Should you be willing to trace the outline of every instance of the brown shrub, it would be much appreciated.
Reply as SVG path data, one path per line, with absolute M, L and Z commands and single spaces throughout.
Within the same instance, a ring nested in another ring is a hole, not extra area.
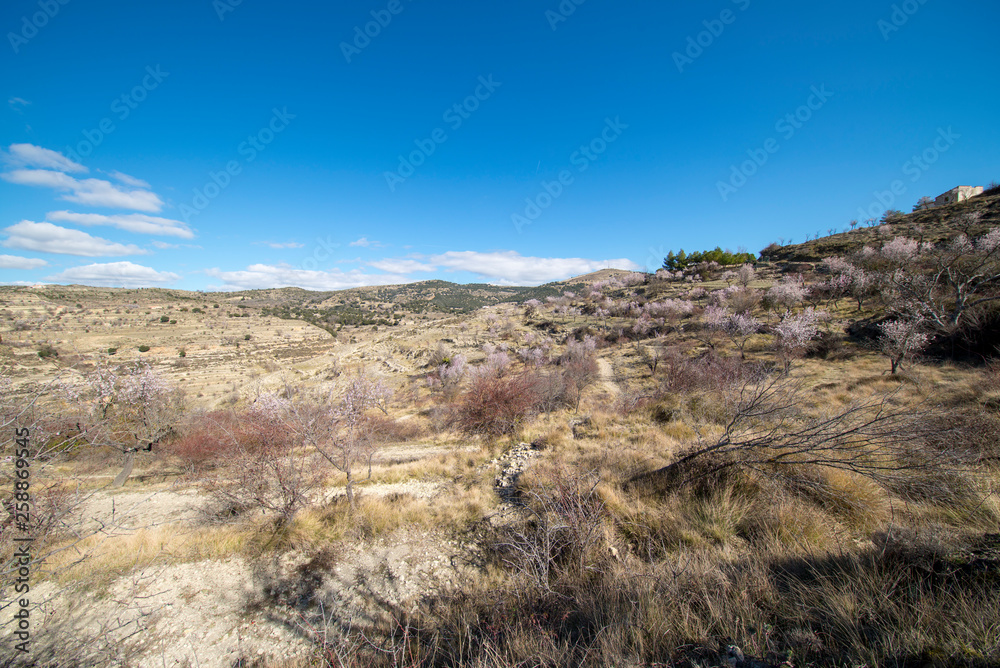
M 763 368 L 757 363 L 747 363 L 736 357 L 726 357 L 710 351 L 696 358 L 689 358 L 671 348 L 660 362 L 660 368 L 665 370 L 661 382 L 661 392 L 686 392 L 702 390 L 717 391 L 733 387 L 750 379 L 760 377 Z
M 531 378 L 524 375 L 501 377 L 483 374 L 474 376 L 468 390 L 462 398 L 456 410 L 455 420 L 456 426 L 464 432 L 471 435 L 480 435 L 493 439 L 503 436 L 513 436 L 519 433 L 526 418 L 536 411 L 539 401 Z
M 183 461 L 186 468 L 193 472 L 208 470 L 223 463 L 227 454 L 232 450 L 235 444 L 229 436 L 236 428 L 237 419 L 233 414 L 221 411 L 198 416 L 189 423 L 178 438 L 172 439 L 163 445 L 162 450 L 167 454 L 177 457 Z

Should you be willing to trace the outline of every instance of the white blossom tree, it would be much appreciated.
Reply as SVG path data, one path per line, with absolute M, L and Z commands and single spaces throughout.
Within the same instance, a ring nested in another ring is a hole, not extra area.
M 121 487 L 132 473 L 137 451 L 151 451 L 156 443 L 170 432 L 182 409 L 182 395 L 168 385 L 148 363 L 139 362 L 114 366 L 102 365 L 85 377 L 83 386 L 64 387 L 69 401 L 83 407 L 85 412 L 80 418 L 83 435 L 92 445 L 112 447 L 121 451 L 124 457 L 123 469 L 112 483 L 114 487 Z
M 358 467 L 367 468 L 367 480 L 371 477 L 372 460 L 381 443 L 373 416 L 373 412 L 388 413 L 388 405 L 393 393 L 382 380 L 361 372 L 352 378 L 339 396 L 333 391 L 322 397 L 296 405 L 293 423 L 306 445 L 312 447 L 337 470 L 346 475 L 346 494 L 351 510 L 355 505 L 354 486 L 358 479 Z
M 904 361 L 926 347 L 930 340 L 929 335 L 922 331 L 924 327 L 924 322 L 922 318 L 917 318 L 889 320 L 880 324 L 881 335 L 877 341 L 877 349 L 891 361 L 891 372 L 894 376 Z
M 775 348 L 784 366 L 784 371 L 787 376 L 790 369 L 792 361 L 802 356 L 811 342 L 818 334 L 818 324 L 823 314 L 811 307 L 796 316 L 787 312 L 779 324 L 774 327 L 775 341 Z

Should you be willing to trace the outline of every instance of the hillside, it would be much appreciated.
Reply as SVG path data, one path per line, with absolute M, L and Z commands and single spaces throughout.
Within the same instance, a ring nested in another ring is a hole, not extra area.
M 966 201 L 933 209 L 919 211 L 907 214 L 891 222 L 872 227 L 860 226 L 852 231 L 839 233 L 798 244 L 790 244 L 767 253 L 769 260 L 781 262 L 816 262 L 831 256 L 844 256 L 866 245 L 877 244 L 897 236 L 903 236 L 930 242 L 936 242 L 956 236 L 963 232 L 976 237 L 991 228 L 1000 226 L 1000 191 L 992 194 L 984 194 Z M 970 213 L 980 213 L 981 217 L 977 224 L 967 230 L 960 229 L 958 224 L 962 216 Z
M 997 665 L 1000 585 L 1000 501 L 993 492 L 1000 482 L 1000 373 L 946 359 L 902 355 L 893 365 L 868 342 L 845 334 L 852 323 L 885 315 L 879 291 L 856 300 L 823 290 L 827 277 L 770 264 L 739 286 L 714 275 L 636 278 L 608 270 L 532 289 L 436 282 L 317 293 L 293 288 L 220 293 L 51 286 L 0 288 L 0 421 L 27 425 L 40 455 L 30 461 L 35 520 L 31 595 L 46 612 L 31 615 L 35 665 L 436 667 L 577 666 L 768 666 L 919 665 Z M 7 530 L 0 537 L 0 588 L 12 586 L 14 545 Z M 20 464 L 0 462 L 3 489 L 12 490 Z M 105 629 L 89 622 L 118 620 Z

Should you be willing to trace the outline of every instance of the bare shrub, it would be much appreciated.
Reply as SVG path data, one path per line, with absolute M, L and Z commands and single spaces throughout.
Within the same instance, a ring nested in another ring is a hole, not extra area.
M 276 513 L 281 521 L 286 522 L 301 508 L 310 502 L 310 494 L 321 482 L 322 470 L 297 447 L 301 442 L 289 427 L 289 418 L 286 403 L 266 394 L 263 399 L 245 413 L 221 415 L 216 418 L 213 425 L 220 435 L 227 456 L 228 466 L 209 481 L 209 490 L 212 496 L 224 505 L 238 510 L 261 509 Z
M 744 383 L 728 393 L 729 417 L 722 435 L 711 444 L 700 444 L 673 463 L 643 477 L 659 477 L 679 485 L 733 467 L 749 470 L 771 477 L 790 479 L 798 475 L 795 467 L 814 467 L 849 471 L 889 488 L 917 472 L 939 467 L 955 469 L 962 465 L 956 453 L 929 447 L 930 438 L 939 436 L 946 431 L 926 418 L 934 412 L 927 407 L 896 407 L 894 393 L 866 398 L 819 416 L 805 415 L 806 395 L 802 387 L 784 376 L 766 375 Z
M 598 378 L 598 367 L 595 354 L 596 346 L 596 339 L 591 336 L 585 336 L 583 341 L 569 340 L 567 344 L 567 349 L 559 361 L 567 391 L 567 397 L 577 411 L 583 391 Z
M 670 349 L 661 364 L 665 370 L 661 377 L 660 393 L 673 392 L 685 392 L 701 390 L 720 391 L 759 376 L 762 372 L 762 368 L 759 364 L 746 363 L 737 358 L 724 356 L 711 351 L 694 358 L 686 356 L 675 349 Z
M 607 551 L 602 554 L 595 549 L 603 537 L 603 521 L 608 513 L 596 490 L 601 480 L 593 474 L 571 472 L 557 467 L 550 467 L 536 475 L 542 485 L 526 490 L 521 490 L 517 507 L 519 520 L 500 527 L 490 539 L 489 548 L 491 555 L 513 571 L 525 574 L 531 585 L 543 591 L 551 591 L 552 582 L 570 572 L 585 577 L 587 570 L 608 559 Z
M 535 396 L 537 411 L 546 413 L 552 412 L 568 404 L 566 383 L 563 374 L 554 368 L 543 368 L 525 374 L 525 380 L 530 386 L 530 392 Z
M 532 377 L 521 375 L 501 377 L 491 375 L 476 375 L 472 380 L 468 389 L 456 407 L 455 424 L 466 434 L 483 436 L 489 439 L 494 439 L 504 436 L 513 436 L 519 433 L 525 421 L 537 409 L 538 401 Z
M 234 428 L 235 416 L 231 413 L 218 411 L 204 415 L 200 415 L 189 421 L 178 438 L 170 439 L 162 448 L 165 453 L 181 459 L 185 466 L 193 475 L 212 469 L 225 463 L 225 457 L 234 446 L 222 425 L 226 425 L 230 429 Z

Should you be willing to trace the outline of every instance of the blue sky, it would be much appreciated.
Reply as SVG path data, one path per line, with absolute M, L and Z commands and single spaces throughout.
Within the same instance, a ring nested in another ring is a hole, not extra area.
M 726 0 L 686 4 L 590 0 L 481 2 L 381 0 L 340 3 L 185 0 L 135 2 L 91 0 L 8 0 L 0 10 L 0 282 L 225 289 L 295 286 L 324 289 L 434 279 L 533 285 L 607 267 L 654 270 L 669 249 L 760 248 L 780 238 L 797 242 L 891 207 L 908 211 L 919 197 L 1000 179 L 998 117 L 999 8 L 995 3 L 955 1 L 805 3 Z

